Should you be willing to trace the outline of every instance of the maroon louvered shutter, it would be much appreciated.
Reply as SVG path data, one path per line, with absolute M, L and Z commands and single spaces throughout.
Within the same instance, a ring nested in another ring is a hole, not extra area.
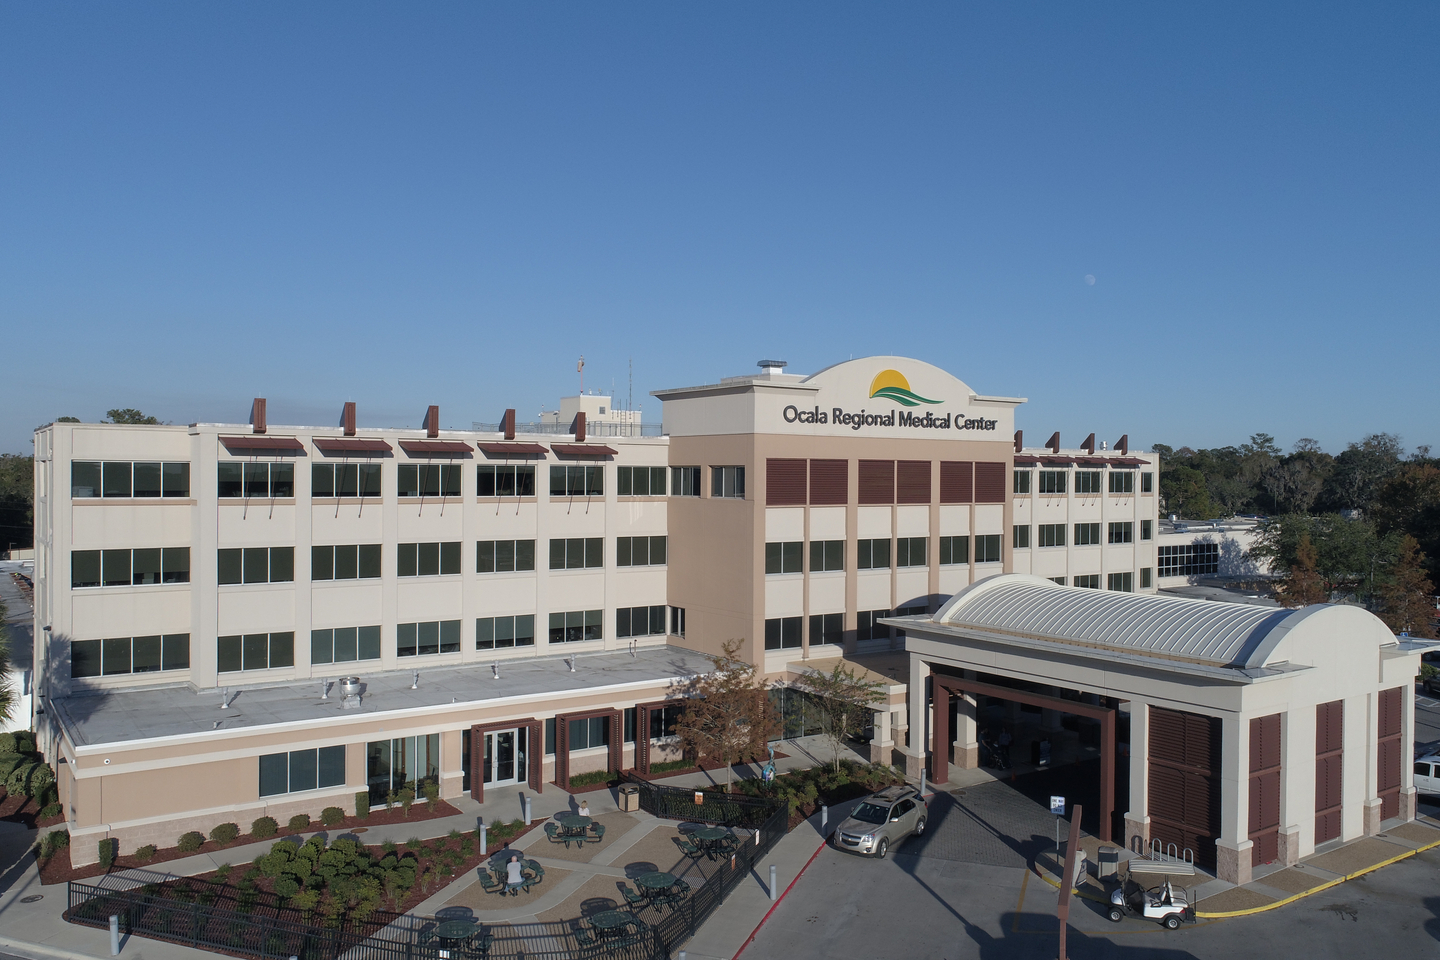
M 901 504 L 928 504 L 931 500 L 931 463 L 927 461 L 902 461 L 897 462 L 897 502 Z
M 848 501 L 848 460 L 816 459 L 809 462 L 810 505 L 845 505 Z
M 1342 700 L 1316 705 L 1316 781 L 1315 804 L 1316 816 L 1314 843 L 1319 844 L 1341 836 L 1343 770 L 1343 748 L 1344 704 Z
M 783 459 L 771 458 L 766 460 L 766 503 L 771 506 L 802 505 L 806 504 L 807 484 L 807 461 L 803 459 Z
M 894 461 L 884 460 L 860 460 L 859 465 L 858 490 L 860 504 L 891 504 L 895 502 L 894 485 Z
M 1382 802 L 1381 813 L 1382 820 L 1400 816 L 1399 798 L 1401 786 L 1402 760 L 1402 687 L 1381 690 L 1379 698 L 1378 762 L 1377 793 Z
M 1280 813 L 1281 747 L 1281 715 L 1273 715 L 1252 719 L 1250 723 L 1249 830 L 1249 838 L 1252 843 L 1252 865 L 1259 865 L 1275 861 L 1278 857 L 1278 833 Z
M 975 465 L 975 503 L 1002 503 L 1006 498 L 1006 479 L 1009 468 L 1006 463 L 978 462 Z
M 970 462 L 942 461 L 940 465 L 940 503 L 945 504 L 966 504 L 974 502 L 974 464 Z

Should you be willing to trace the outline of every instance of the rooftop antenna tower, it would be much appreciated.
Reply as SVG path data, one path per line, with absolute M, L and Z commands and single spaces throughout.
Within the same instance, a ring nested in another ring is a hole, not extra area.
M 629 390 L 627 402 L 627 410 L 633 411 L 633 356 L 629 360 Z

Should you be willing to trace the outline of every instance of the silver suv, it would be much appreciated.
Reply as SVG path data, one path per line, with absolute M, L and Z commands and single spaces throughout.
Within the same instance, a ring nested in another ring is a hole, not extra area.
M 833 835 L 834 845 L 839 849 L 884 858 L 890 847 L 912 834 L 918 836 L 924 833 L 927 821 L 928 809 L 918 789 L 912 786 L 902 785 L 889 787 L 867 798 L 838 826 Z

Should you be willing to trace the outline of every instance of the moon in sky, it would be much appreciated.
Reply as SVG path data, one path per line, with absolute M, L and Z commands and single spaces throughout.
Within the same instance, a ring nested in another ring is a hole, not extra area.
M 1084 282 L 1088 285 L 1092 286 L 1096 284 L 1096 279 L 1094 275 L 1088 274 L 1084 278 Z

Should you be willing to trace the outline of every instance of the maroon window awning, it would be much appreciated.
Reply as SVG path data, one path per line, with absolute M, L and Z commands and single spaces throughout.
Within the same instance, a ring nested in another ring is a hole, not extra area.
M 336 438 L 317 437 L 313 439 L 317 448 L 325 453 L 356 454 L 381 454 L 391 452 L 393 448 L 385 441 L 376 439 Z
M 1078 464 L 1089 466 L 1105 466 L 1110 465 L 1113 461 L 1109 458 L 1101 457 L 1088 456 L 1076 458 Z
M 595 457 L 616 455 L 617 451 L 609 446 L 572 443 L 554 443 L 551 448 L 558 456 L 573 457 Z
M 431 456 L 438 455 L 466 455 L 471 453 L 472 449 L 469 444 L 462 441 L 428 440 L 399 440 L 399 445 L 406 453 Z
M 274 451 L 305 451 L 304 443 L 293 437 L 273 437 L 262 435 L 252 435 L 248 436 L 219 436 L 220 441 L 230 452 L 243 451 L 267 450 Z
M 1040 456 L 1022 455 L 1018 454 L 1014 456 L 1014 463 L 1017 465 L 1035 465 L 1041 462 Z
M 1138 458 L 1130 457 L 1121 457 L 1119 458 L 1110 458 L 1109 462 L 1113 466 L 1144 466 L 1148 465 L 1147 461 Z
M 511 442 L 477 442 L 477 446 L 481 451 L 490 456 L 543 456 L 548 452 L 545 446 L 535 443 Z
M 1039 459 L 1041 463 L 1049 465 L 1070 465 L 1074 463 L 1076 458 L 1072 456 L 1060 455 L 1048 455 Z

